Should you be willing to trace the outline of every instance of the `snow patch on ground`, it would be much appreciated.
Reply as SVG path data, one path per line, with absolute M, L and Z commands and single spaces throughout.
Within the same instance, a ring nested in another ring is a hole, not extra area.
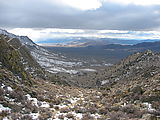
M 153 109 L 151 104 L 146 102 L 144 103 L 143 103 L 146 107 L 148 110 L 149 111 L 155 111 L 157 110 Z
M 32 117 L 33 120 L 37 120 L 40 114 L 38 113 L 30 113 L 29 116 Z
M 92 72 L 96 72 L 96 70 L 95 69 L 91 69 L 87 68 L 89 69 L 80 69 L 80 71 Z
M 7 90 L 12 92 L 14 90 L 10 87 L 7 87 Z
M 33 105 L 38 106 L 38 102 L 37 98 L 32 98 L 28 93 L 26 96 L 28 100 L 32 102 Z
M 1 120 L 11 120 L 9 118 L 5 117 Z
M 76 97 L 74 98 L 69 99 L 69 101 L 72 103 L 70 104 L 74 104 L 79 100 L 81 99 Z
M 41 102 L 40 101 L 41 105 L 40 107 L 47 108 L 51 107 L 50 106 L 47 102 Z
M 9 111 L 10 112 L 12 110 L 8 107 L 4 107 L 1 103 L 0 106 L 0 112 L 5 111 Z
M 74 62 L 66 61 L 64 58 L 58 57 L 59 56 L 52 53 L 49 53 L 46 51 L 32 50 L 34 51 L 31 51 L 32 56 L 35 58 L 42 68 L 43 67 L 47 71 L 51 73 L 55 73 L 62 72 L 72 74 L 76 74 L 79 72 L 75 70 L 70 69 L 75 66 L 80 66 L 83 64 L 80 62 Z
M 112 66 L 114 65 L 109 63 L 107 64 L 103 64 L 106 66 Z
M 3 83 L 1 86 L 2 90 L 5 86 Z
M 72 74 L 77 74 L 79 72 L 75 70 L 69 70 L 59 67 L 54 67 L 52 68 L 47 68 L 47 71 L 51 73 L 55 73 L 62 72 Z
M 49 103 L 48 103 L 44 101 L 38 101 L 37 98 L 32 98 L 28 93 L 26 96 L 28 100 L 32 102 L 32 104 L 38 107 L 49 108 L 50 107 Z
M 3 84 L 1 86 L 2 89 L 5 89 L 5 87 L 8 91 L 12 92 L 14 90 L 9 86 L 7 86 Z
M 109 83 L 109 80 L 105 80 L 101 82 L 101 86 L 102 85 Z
M 38 62 L 42 62 L 40 61 L 44 62 L 49 63 L 52 65 L 62 65 L 64 67 L 72 67 L 77 65 L 81 65 L 83 63 L 79 62 L 75 62 L 63 61 L 61 61 L 65 59 L 61 58 L 58 58 L 56 57 L 51 53 L 47 55 L 45 54 L 47 53 L 41 53 L 44 51 L 40 52 L 38 51 L 37 53 L 37 50 L 31 52 L 32 56 L 34 56 Z M 43 66 L 46 66 L 46 64 L 43 64 Z

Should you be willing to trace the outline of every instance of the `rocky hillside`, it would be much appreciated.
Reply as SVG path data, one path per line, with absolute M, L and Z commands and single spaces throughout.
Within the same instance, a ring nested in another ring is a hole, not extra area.
M 160 55 L 152 53 L 151 51 L 147 51 L 143 53 L 138 53 L 134 54 L 123 60 L 118 64 L 103 71 L 98 72 L 95 77 L 98 77 L 97 84 L 98 88 L 91 89 L 87 88 L 86 89 L 78 87 L 72 86 L 68 86 L 55 84 L 47 79 L 45 80 L 40 76 L 44 74 L 43 70 L 31 55 L 27 47 L 22 44 L 17 38 L 12 38 L 8 36 L 4 35 L 0 35 L 0 119 L 5 120 L 74 120 L 160 120 L 160 78 L 159 63 Z M 88 81 L 93 77 L 87 77 Z
M 103 85 L 116 82 L 126 80 L 124 81 L 128 80 L 128 81 L 140 79 L 149 79 L 153 77 L 155 75 L 159 73 L 160 73 L 160 62 L 159 64 L 160 58 L 160 54 L 156 53 L 156 54 L 149 50 L 147 50 L 147 51 L 139 53 L 134 53 L 136 54 L 131 55 L 124 59 L 120 61 L 121 62 L 113 66 L 106 69 L 100 76 L 101 77 L 100 79 L 101 85 Z
M 33 77 L 40 76 L 42 77 L 44 75 L 44 71 L 43 70 L 40 66 L 31 55 L 29 51 L 19 40 L 20 39 L 15 38 L 11 38 L 8 36 L 4 35 L 0 35 L 0 43 L 1 41 L 0 48 L 0 53 L 1 51 L 0 61 L 2 64 L 4 66 L 11 69 L 8 69 L 12 71 L 12 72 L 16 72 L 17 70 L 17 73 L 23 72 L 22 67 L 25 70 L 30 73 Z M 21 66 L 22 68 L 16 68 L 16 66 Z
M 30 52 L 32 57 L 38 62 L 40 66 L 46 70 L 47 72 L 52 73 L 63 73 L 76 74 L 78 71 L 72 68 L 82 66 L 82 62 L 78 61 L 80 60 L 75 60 L 67 58 L 64 56 L 60 54 L 56 54 L 53 52 L 51 52 L 36 44 L 30 39 L 26 36 L 18 36 L 8 32 L 5 30 L 0 29 L 0 34 L 6 35 L 11 38 L 19 39 L 20 43 L 21 41 L 22 46 L 25 46 Z
M 142 88 L 138 86 L 134 86 L 131 84 L 126 84 L 122 86 L 118 84 L 110 88 L 104 90 L 92 89 L 87 89 L 72 87 L 56 85 L 41 79 L 33 80 L 35 85 L 31 86 L 24 86 L 17 83 L 13 84 L 7 83 L 2 83 L 0 90 L 1 94 L 0 95 L 0 118 L 6 120 L 6 119 L 13 120 L 17 119 L 20 120 L 80 120 L 123 120 L 121 119 L 128 120 L 159 120 L 160 111 L 159 104 L 159 100 L 149 101 L 142 101 L 138 98 L 144 93 Z M 5 75 L 6 81 L 13 81 L 14 75 L 8 71 L 4 70 L 0 72 Z M 155 90 L 153 93 L 159 95 L 158 90 Z

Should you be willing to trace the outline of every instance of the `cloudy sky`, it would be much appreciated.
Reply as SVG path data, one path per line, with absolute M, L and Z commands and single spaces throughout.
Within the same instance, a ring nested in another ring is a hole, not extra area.
M 69 33 L 68 35 L 72 34 L 79 34 L 79 32 L 84 33 L 86 30 L 91 36 L 97 32 L 99 36 L 99 31 L 106 30 L 117 30 L 121 32 L 126 31 L 160 31 L 160 0 L 0 0 L 0 27 L 8 30 L 20 35 L 27 35 L 35 40 L 35 41 L 40 39 L 36 36 L 45 36 L 44 33 L 49 36 L 57 36 L 57 33 L 62 35 L 62 32 L 65 36 Z M 94 31 L 92 35 L 91 32 L 91 31 Z

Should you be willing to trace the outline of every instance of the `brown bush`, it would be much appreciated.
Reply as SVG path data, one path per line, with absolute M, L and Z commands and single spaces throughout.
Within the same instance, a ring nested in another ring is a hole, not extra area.
M 121 111 L 127 113 L 127 116 L 130 118 L 141 118 L 145 111 L 141 111 L 138 107 L 137 109 L 134 105 L 127 105 L 123 107 L 122 106 Z
M 128 114 L 125 114 L 121 111 L 117 111 L 119 112 L 114 112 L 108 113 L 108 114 L 110 118 L 109 120 L 129 120 L 128 116 L 126 115 Z
M 66 113 L 70 112 L 70 109 L 66 107 L 65 108 L 61 108 L 60 111 L 62 113 Z
M 86 111 L 88 112 L 92 114 L 93 114 L 97 113 L 97 109 L 94 107 L 90 108 Z
M 82 120 L 94 120 L 94 119 L 90 114 L 87 114 L 83 115 L 83 116 Z
M 123 106 L 121 109 L 121 111 L 127 113 L 127 114 L 134 113 L 137 109 L 132 105 L 125 105 L 127 106 Z
M 40 113 L 39 120 L 47 120 L 48 118 L 52 118 L 53 115 L 49 108 L 39 108 Z
M 7 111 L 4 111 L 0 112 L 0 119 L 2 117 L 3 118 L 9 115 L 9 112 Z
M 64 115 L 59 115 L 58 118 L 60 119 L 64 119 Z
M 87 109 L 85 108 L 75 107 L 74 109 L 76 113 L 86 113 L 87 111 Z
M 25 112 L 30 113 L 28 112 L 37 113 L 38 111 L 38 107 L 34 105 L 33 105 L 31 101 L 26 101 L 24 105 L 25 109 L 26 108 Z
M 18 92 L 13 91 L 11 92 L 10 93 L 9 97 L 12 97 L 10 98 L 15 99 L 15 102 L 20 102 L 25 99 L 25 97 L 22 91 L 16 91 Z
M 97 111 L 99 111 L 99 114 L 104 114 L 104 115 L 108 113 L 108 109 L 104 108 L 101 108 Z
M 5 92 L 0 86 L 0 96 L 2 96 Z
M 31 116 L 27 115 L 26 115 L 22 117 L 21 120 L 33 120 Z
M 69 118 L 70 120 L 71 118 L 74 119 L 74 115 L 72 113 L 68 113 L 65 117 Z

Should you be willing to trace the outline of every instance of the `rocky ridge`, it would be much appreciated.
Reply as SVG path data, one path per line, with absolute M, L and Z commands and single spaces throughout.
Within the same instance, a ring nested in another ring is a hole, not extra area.
M 126 58 L 122 60 L 117 64 L 111 67 L 109 67 L 104 71 L 103 75 L 99 75 L 101 76 L 101 79 L 105 79 L 101 81 L 101 85 L 104 85 L 109 83 L 113 83 L 119 81 L 128 80 L 128 81 L 140 79 L 148 79 L 152 78 L 152 77 L 160 72 L 160 65 L 159 60 L 160 62 L 160 57 L 159 53 L 153 53 L 152 51 L 148 50 L 144 52 L 139 52 L 129 56 Z

